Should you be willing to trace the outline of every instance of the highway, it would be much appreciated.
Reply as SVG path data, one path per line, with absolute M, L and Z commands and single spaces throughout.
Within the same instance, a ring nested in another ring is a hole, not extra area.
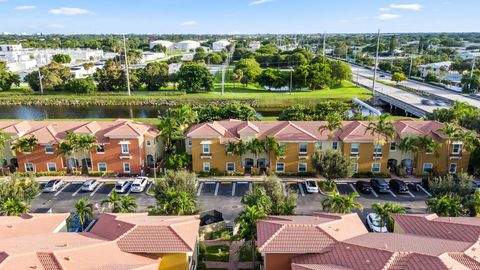
M 480 100 L 452 91 L 433 86 L 412 80 L 408 80 L 400 83 L 402 85 L 414 89 L 423 91 L 427 93 L 441 97 L 452 102 L 457 101 L 465 102 L 480 109 Z M 353 73 L 355 77 L 358 71 L 360 76 L 373 77 L 373 70 L 351 65 Z M 382 77 L 378 76 L 377 80 L 391 81 L 391 75 L 380 71 L 379 73 Z

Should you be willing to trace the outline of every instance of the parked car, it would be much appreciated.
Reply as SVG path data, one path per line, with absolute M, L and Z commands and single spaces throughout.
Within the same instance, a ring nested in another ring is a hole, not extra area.
M 389 182 L 389 187 L 397 193 L 407 193 L 409 190 L 407 185 L 404 181 L 397 179 L 391 179 Z
M 421 102 L 423 105 L 432 106 L 436 105 L 435 104 L 432 100 L 426 99 L 422 99 Z
M 131 192 L 143 192 L 147 185 L 148 181 L 148 177 L 138 177 L 134 179 L 131 185 Z
M 95 179 L 89 179 L 82 184 L 81 191 L 89 192 L 94 190 L 99 184 L 100 182 Z
M 122 193 L 126 192 L 129 186 L 130 186 L 130 182 L 126 180 L 118 180 L 115 186 L 115 191 L 118 193 Z
M 370 182 L 373 189 L 380 193 L 389 193 L 390 191 L 389 185 L 388 184 L 385 180 L 385 179 L 376 178 L 372 178 Z
M 435 105 L 440 106 L 446 106 L 446 103 L 444 101 L 440 100 L 435 100 Z
M 371 194 L 372 192 L 372 188 L 369 182 L 365 181 L 362 181 L 360 180 L 356 182 L 356 186 L 361 193 L 367 194 Z
M 55 179 L 47 182 L 47 184 L 43 187 L 42 191 L 45 192 L 55 192 L 59 190 L 64 184 L 64 181 L 60 179 Z
M 367 215 L 366 220 L 369 230 L 376 233 L 387 233 L 388 231 L 386 224 L 381 224 L 383 223 L 380 217 L 378 217 L 376 213 L 371 213 Z
M 305 181 L 305 183 L 306 189 L 308 193 L 318 193 L 319 191 L 319 189 L 316 181 L 310 180 L 309 180 Z

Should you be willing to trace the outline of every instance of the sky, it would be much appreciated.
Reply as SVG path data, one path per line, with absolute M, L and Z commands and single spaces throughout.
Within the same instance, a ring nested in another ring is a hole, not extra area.
M 0 32 L 23 33 L 99 34 L 104 33 L 199 34 L 246 34 L 269 33 L 273 34 L 292 33 L 367 33 L 376 32 L 378 28 L 383 32 L 480 32 L 479 12 L 480 8 L 480 0 L 425 0 L 421 1 L 353 0 L 0 0 Z

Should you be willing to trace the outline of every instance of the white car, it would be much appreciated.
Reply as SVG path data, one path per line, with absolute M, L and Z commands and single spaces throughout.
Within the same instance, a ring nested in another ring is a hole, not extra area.
M 148 177 L 138 177 L 134 179 L 131 186 L 131 192 L 143 192 L 146 187 L 148 183 Z
M 305 181 L 305 183 L 306 189 L 308 193 L 318 193 L 319 191 L 318 186 L 316 181 L 312 180 L 309 180 Z
M 55 192 L 59 190 L 64 184 L 63 180 L 57 179 L 53 180 L 51 180 L 47 182 L 47 184 L 43 187 L 42 191 L 48 193 Z
M 118 193 L 125 193 L 128 189 L 129 185 L 130 187 L 130 182 L 126 180 L 120 180 L 119 182 L 118 180 L 115 186 L 115 191 Z
M 82 184 L 81 191 L 87 192 L 91 192 L 92 191 L 98 186 L 100 182 L 95 179 L 89 179 Z
M 368 227 L 372 232 L 379 233 L 387 233 L 388 231 L 386 224 L 382 224 L 383 222 L 380 217 L 378 217 L 376 213 L 372 213 L 368 214 L 366 219 Z

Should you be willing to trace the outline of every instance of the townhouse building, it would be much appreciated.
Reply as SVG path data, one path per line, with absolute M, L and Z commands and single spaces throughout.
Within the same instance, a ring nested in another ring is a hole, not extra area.
M 152 167 L 156 159 L 161 156 L 162 142 L 160 138 L 160 132 L 152 125 L 121 119 L 113 121 L 0 121 L 0 130 L 11 138 L 4 150 L 4 164 L 20 172 L 53 172 L 66 170 L 68 164 L 73 168 L 80 168 L 83 164 L 87 164 L 90 170 L 97 171 L 111 172 L 121 174 L 140 174 L 148 167 Z M 67 132 L 72 132 L 76 134 L 86 134 L 94 136 L 96 141 L 92 151 L 79 151 L 68 156 L 61 155 L 58 147 L 61 142 L 67 140 Z M 36 137 L 37 143 L 30 154 L 11 151 L 11 147 L 19 138 L 32 136 Z
M 351 159 L 353 172 L 364 173 L 368 172 L 377 173 L 395 172 L 410 175 L 423 175 L 434 172 L 440 174 L 466 172 L 468 168 L 469 154 L 464 148 L 462 141 L 450 141 L 451 146 L 447 146 L 448 137 L 440 131 L 444 125 L 436 121 L 426 121 L 398 120 L 393 123 L 396 131 L 394 138 L 388 140 L 381 134 L 373 134 L 368 129 L 369 121 L 344 121 L 342 128 L 332 132 L 321 129 L 328 123 L 320 121 L 243 121 L 230 119 L 194 125 L 187 131 L 185 136 L 187 152 L 192 155 L 193 171 L 198 172 L 208 172 L 214 169 L 221 173 L 253 173 L 274 172 L 280 174 L 313 173 L 312 156 L 317 148 L 323 151 L 330 149 L 341 151 L 344 156 Z M 242 140 L 245 144 L 254 139 L 265 140 L 268 136 L 273 136 L 284 150 L 283 156 L 277 156 L 273 153 L 263 152 L 255 155 L 247 151 L 240 156 L 227 152 L 227 145 L 231 142 L 237 143 Z M 437 153 L 427 153 L 423 151 L 400 151 L 399 143 L 401 139 L 408 136 L 416 137 L 427 136 L 439 144 Z

